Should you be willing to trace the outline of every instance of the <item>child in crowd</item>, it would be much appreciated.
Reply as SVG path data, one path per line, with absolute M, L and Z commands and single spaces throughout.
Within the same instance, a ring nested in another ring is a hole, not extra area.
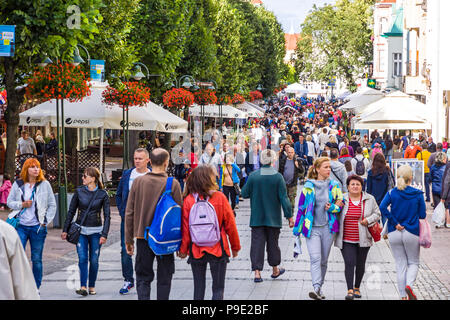
M 7 199 L 8 197 L 12 186 L 11 179 L 9 176 L 10 175 L 5 174 L 3 177 L 3 182 L 1 187 L 0 188 L 0 210 L 5 210 L 7 209 L 6 202 L 7 204 Z

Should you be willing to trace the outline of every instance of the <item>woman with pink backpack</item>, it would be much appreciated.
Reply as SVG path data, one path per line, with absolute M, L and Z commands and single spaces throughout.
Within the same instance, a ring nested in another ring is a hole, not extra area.
M 192 268 L 194 283 L 194 300 L 204 300 L 206 285 L 206 269 L 209 262 L 212 278 L 212 300 L 224 300 L 226 266 L 231 255 L 236 258 L 241 247 L 233 211 L 225 195 L 217 190 L 215 171 L 210 165 L 196 167 L 187 179 L 184 194 L 184 200 L 182 212 L 182 241 L 178 256 L 184 258 L 189 254 L 188 262 Z

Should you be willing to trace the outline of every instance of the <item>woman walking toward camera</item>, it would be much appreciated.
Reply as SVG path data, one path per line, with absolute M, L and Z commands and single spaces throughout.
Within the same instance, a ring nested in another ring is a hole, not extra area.
M 38 159 L 32 158 L 25 160 L 20 174 L 20 178 L 13 183 L 10 193 L 7 199 L 7 206 L 13 210 L 7 218 L 19 217 L 19 222 L 17 230 L 24 249 L 28 241 L 30 242 L 31 252 L 32 269 L 37 288 L 41 287 L 43 269 L 42 258 L 45 240 L 47 235 L 47 225 L 51 223 L 56 213 L 56 201 L 50 184 L 45 178 Z
M 373 244 L 373 239 L 367 227 L 372 225 L 378 221 L 381 215 L 375 198 L 371 195 L 362 191 L 364 181 L 360 176 L 354 175 L 348 177 L 346 182 L 349 192 L 343 196 L 345 205 L 340 216 L 340 231 L 336 237 L 335 246 L 341 250 L 345 265 L 345 276 L 347 284 L 348 292 L 345 300 L 352 300 L 355 298 L 361 298 L 360 285 L 364 276 L 366 259 L 370 249 Z
M 420 255 L 419 234 L 419 219 L 426 219 L 426 209 L 423 192 L 410 186 L 413 176 L 411 167 L 407 165 L 403 165 L 398 169 L 397 176 L 397 187 L 388 192 L 380 205 L 380 209 L 382 213 L 388 220 L 388 237 L 393 256 L 396 262 L 398 288 L 401 296 L 402 300 L 417 300 L 412 288 L 418 272 Z
M 223 300 L 224 296 L 226 268 L 230 256 L 237 257 L 238 252 L 241 248 L 234 215 L 228 200 L 223 193 L 217 191 L 215 173 L 213 168 L 209 166 L 198 166 L 187 179 L 182 214 L 182 241 L 179 252 L 179 257 L 184 258 L 189 254 L 189 258 L 187 262 L 191 265 L 194 283 L 194 300 L 204 300 L 206 285 L 206 270 L 209 263 L 212 277 L 212 300 Z M 207 218 L 211 221 L 216 221 L 217 225 L 213 224 L 217 233 L 209 231 L 209 236 L 205 237 L 204 229 L 199 228 L 199 218 Z M 218 239 L 205 239 L 216 235 Z M 204 199 L 209 203 L 203 203 Z M 203 234 L 198 238 L 199 233 Z
M 326 157 L 319 157 L 308 171 L 307 181 L 300 195 L 300 197 L 294 231 L 295 237 L 304 234 L 310 258 L 312 283 L 315 290 L 309 293 L 310 298 L 317 300 L 326 299 L 321 289 L 323 285 L 327 269 L 328 258 L 336 235 L 339 230 L 339 223 L 337 215 L 341 210 L 343 197 L 341 189 L 338 182 L 330 179 L 331 168 L 330 159 Z
M 83 177 L 83 185 L 77 188 L 71 201 L 61 237 L 63 240 L 67 240 L 67 233 L 74 216 L 78 208 L 78 215 L 75 223 L 81 226 L 81 232 L 77 246 L 77 251 L 79 259 L 80 280 L 81 288 L 75 292 L 81 296 L 95 295 L 95 284 L 97 277 L 99 266 L 99 258 L 101 246 L 106 243 L 110 225 L 110 207 L 108 193 L 103 189 L 103 185 L 100 179 L 100 173 L 98 169 L 90 167 L 85 170 Z M 103 224 L 101 217 L 101 211 L 103 208 Z M 89 278 L 89 292 L 87 289 L 87 282 Z

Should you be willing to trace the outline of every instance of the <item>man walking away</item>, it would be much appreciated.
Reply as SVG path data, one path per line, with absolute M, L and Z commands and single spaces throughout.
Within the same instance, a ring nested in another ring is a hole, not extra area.
M 168 177 L 166 171 L 169 164 L 169 153 L 161 147 L 153 150 L 150 156 L 150 161 L 152 168 L 151 172 L 135 180 L 131 188 L 126 208 L 125 217 L 125 239 L 127 251 L 129 255 L 134 255 L 134 238 L 137 238 L 136 243 L 136 258 L 135 262 L 136 280 L 136 287 L 139 300 L 150 300 L 150 285 L 154 278 L 153 263 L 156 257 L 157 263 L 157 300 L 168 300 L 171 287 L 172 276 L 175 270 L 174 259 L 174 254 L 156 256 L 144 238 L 145 228 L 151 225 L 158 200 L 163 193 L 165 189 Z M 175 178 L 173 181 L 171 194 L 176 203 L 181 206 L 183 201 L 179 182 Z
M 284 216 L 289 222 L 289 227 L 293 228 L 294 224 L 291 205 L 286 190 L 286 186 L 282 175 L 275 170 L 271 165 L 275 162 L 276 154 L 273 150 L 264 150 L 261 155 L 262 168 L 251 173 L 242 191 L 243 198 L 250 198 L 251 204 L 251 209 L 250 226 L 252 230 L 250 255 L 251 257 L 252 269 L 255 273 L 255 282 L 262 282 L 260 271 L 263 270 L 265 245 L 267 244 L 268 261 L 273 270 L 272 279 L 277 278 L 286 271 L 282 268 L 278 267 L 281 262 L 281 251 L 278 244 L 280 232 L 282 225 L 281 208 L 283 208 Z
M 347 193 L 348 192 L 347 187 L 346 180 L 347 182 L 347 170 L 345 169 L 345 165 L 340 162 L 339 159 L 339 153 L 337 149 L 333 148 L 330 151 L 330 155 L 331 163 L 330 161 L 331 169 L 331 179 L 335 180 L 335 181 L 339 182 L 339 185 L 343 193 Z
M 149 162 L 149 153 L 146 149 L 140 148 L 135 150 L 134 155 L 134 167 L 123 172 L 122 176 L 120 180 L 116 194 L 116 202 L 121 218 L 121 226 L 120 230 L 121 238 L 121 259 L 122 273 L 124 280 L 124 284 L 118 293 L 123 294 L 128 294 L 130 289 L 134 288 L 133 265 L 132 258 L 127 252 L 125 244 L 125 211 L 129 193 L 135 179 L 148 173 L 150 170 L 147 166 Z
M 297 187 L 299 178 L 303 179 L 305 174 L 305 170 L 300 160 L 296 156 L 294 149 L 291 146 L 288 150 L 287 157 L 280 159 L 279 169 L 279 173 L 282 174 L 286 185 L 288 196 L 292 207 L 293 213 L 295 210 L 295 200 L 297 193 Z

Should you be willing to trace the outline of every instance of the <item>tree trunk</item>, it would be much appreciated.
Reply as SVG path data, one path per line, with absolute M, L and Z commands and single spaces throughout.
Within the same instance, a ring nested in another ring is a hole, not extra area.
M 5 121 L 7 125 L 7 141 L 4 172 L 5 174 L 9 174 L 11 177 L 15 177 L 15 158 L 18 136 L 19 114 L 21 105 L 24 99 L 25 89 L 23 88 L 16 90 L 15 75 L 15 71 L 16 65 L 11 58 L 3 58 L 3 62 L 5 73 L 5 81 L 7 93 L 7 108 L 5 114 Z
M 171 144 L 172 134 L 168 132 L 164 133 L 164 143 L 161 147 L 165 149 L 170 153 L 171 148 Z

